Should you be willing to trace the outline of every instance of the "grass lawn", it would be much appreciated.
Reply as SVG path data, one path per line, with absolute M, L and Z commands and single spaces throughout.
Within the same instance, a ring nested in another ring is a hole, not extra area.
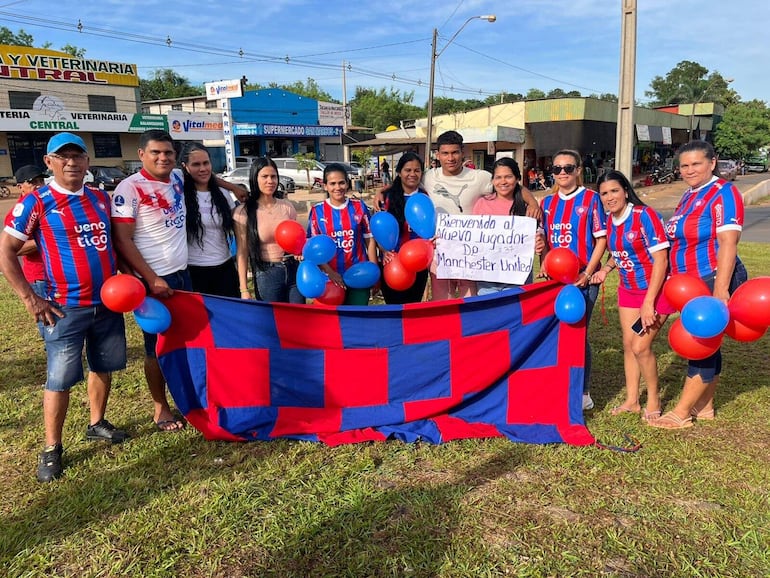
M 35 482 L 36 459 L 42 445 L 41 385 L 45 380 L 45 355 L 34 325 L 3 278 L 0 284 L 0 567 L 6 576 L 141 576 L 145 577 L 344 576 L 619 576 L 623 577 L 678 576 L 750 577 L 770 575 L 770 336 L 749 344 L 724 340 L 725 365 L 717 395 L 717 420 L 676 432 L 648 428 L 634 415 L 610 416 L 608 410 L 624 398 L 622 351 L 614 295 L 618 277 L 612 275 L 606 297 L 607 325 L 598 303 L 590 331 L 594 351 L 593 394 L 597 408 L 586 416 L 589 429 L 604 443 L 622 444 L 626 433 L 643 443 L 638 453 L 620 453 L 588 447 L 522 445 L 499 439 L 458 441 L 439 446 L 393 442 L 330 448 L 317 444 L 289 441 L 242 444 L 207 442 L 192 427 L 179 434 L 156 434 L 142 371 L 142 346 L 136 323 L 129 319 L 129 368 L 115 376 L 107 417 L 133 437 L 119 447 L 84 441 L 88 415 L 84 385 L 74 388 L 65 429 L 65 476 L 47 486 Z M 664 334 L 656 343 L 664 403 L 672 407 L 681 389 L 687 363 L 670 351 Z M 768 245 L 744 243 L 740 250 L 751 276 L 770 275 Z

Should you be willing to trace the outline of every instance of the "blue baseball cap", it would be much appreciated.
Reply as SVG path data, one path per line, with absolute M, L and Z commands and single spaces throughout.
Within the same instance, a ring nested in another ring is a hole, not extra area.
M 54 135 L 48 142 L 47 149 L 47 154 L 55 153 L 67 145 L 73 145 L 79 147 L 83 152 L 87 152 L 87 148 L 85 143 L 82 138 L 74 134 L 65 132 Z

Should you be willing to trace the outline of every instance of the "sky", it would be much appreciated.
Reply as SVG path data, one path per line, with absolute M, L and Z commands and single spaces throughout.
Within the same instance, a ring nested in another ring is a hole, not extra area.
M 158 68 L 171 68 L 195 84 L 245 76 L 253 83 L 292 83 L 312 78 L 335 99 L 343 101 L 343 61 L 347 99 L 354 97 L 356 86 L 413 93 L 413 103 L 424 107 L 428 96 L 433 28 L 438 30 L 435 95 L 460 99 L 483 98 L 500 92 L 525 94 L 530 88 L 576 90 L 584 95 L 619 92 L 621 0 L 242 0 L 214 1 L 103 0 L 99 2 L 64 0 L 0 0 L 0 24 L 16 32 L 22 28 L 34 37 L 36 46 L 49 41 L 55 50 L 68 43 L 86 49 L 86 58 L 137 64 L 140 77 L 147 78 Z M 734 0 L 728 3 L 715 0 L 638 0 L 636 98 L 643 103 L 650 99 L 644 94 L 654 76 L 664 76 L 682 60 L 691 60 L 734 81 L 730 85 L 744 101 L 755 99 L 770 101 L 770 79 L 766 38 L 770 24 L 769 0 Z M 470 17 L 489 14 L 497 16 L 496 23 L 475 19 L 464 25 Z M 454 40 L 447 43 L 462 28 Z

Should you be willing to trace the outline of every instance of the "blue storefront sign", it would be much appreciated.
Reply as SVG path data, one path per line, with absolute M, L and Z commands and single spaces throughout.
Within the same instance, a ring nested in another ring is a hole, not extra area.
M 271 124 L 255 123 L 238 123 L 233 126 L 233 135 L 238 136 L 266 136 L 289 137 L 304 137 L 308 138 L 325 137 L 337 137 L 341 135 L 342 131 L 342 126 L 298 125 Z

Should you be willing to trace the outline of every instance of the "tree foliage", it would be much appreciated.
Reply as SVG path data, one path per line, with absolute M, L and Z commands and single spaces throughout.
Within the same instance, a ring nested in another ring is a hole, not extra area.
M 269 83 L 266 85 L 247 83 L 246 90 L 261 90 L 267 88 L 278 88 L 296 94 L 320 101 L 336 103 L 339 104 L 339 101 L 333 98 L 327 91 L 323 90 L 313 78 L 308 77 L 305 82 L 299 81 L 288 84 L 281 84 L 274 82 Z
M 546 93 L 540 89 L 534 88 L 530 88 L 525 96 L 526 100 L 533 100 L 542 99 L 546 98 Z
M 716 127 L 714 138 L 714 144 L 721 157 L 728 158 L 745 158 L 757 152 L 760 147 L 770 144 L 770 111 L 763 101 L 753 100 L 748 102 L 733 104 L 727 108 L 722 120 Z
M 313 183 L 311 180 L 310 175 L 310 171 L 316 169 L 316 165 L 315 154 L 312 152 L 308 152 L 304 153 L 297 153 L 292 156 L 297 162 L 297 169 L 306 171 L 307 182 L 311 188 Z
M 61 47 L 61 51 L 71 55 L 76 58 L 85 58 L 86 49 L 75 46 L 68 43 Z
M 170 68 L 156 69 L 151 79 L 140 79 L 140 94 L 143 101 L 186 97 L 204 95 L 204 88 L 201 86 L 193 86 L 187 78 L 180 75 Z
M 414 92 L 403 93 L 393 88 L 387 91 L 383 87 L 378 90 L 358 86 L 356 90 L 355 96 L 350 102 L 352 114 L 352 124 L 359 126 L 371 127 L 375 132 L 382 132 L 390 125 L 398 125 L 401 120 L 418 118 L 425 115 L 426 110 L 413 104 Z
M 15 33 L 8 28 L 4 26 L 0 28 L 0 44 L 5 45 L 25 46 L 32 47 L 34 43 L 34 39 L 33 36 L 22 29 Z
M 719 72 L 714 71 L 709 74 L 709 70 L 698 63 L 691 61 L 680 61 L 665 77 L 655 76 L 650 83 L 651 90 L 645 91 L 645 95 L 653 100 L 649 103 L 652 107 L 686 103 L 694 103 L 707 101 L 721 104 L 726 107 L 739 101 L 738 93 L 728 87 L 728 83 Z

